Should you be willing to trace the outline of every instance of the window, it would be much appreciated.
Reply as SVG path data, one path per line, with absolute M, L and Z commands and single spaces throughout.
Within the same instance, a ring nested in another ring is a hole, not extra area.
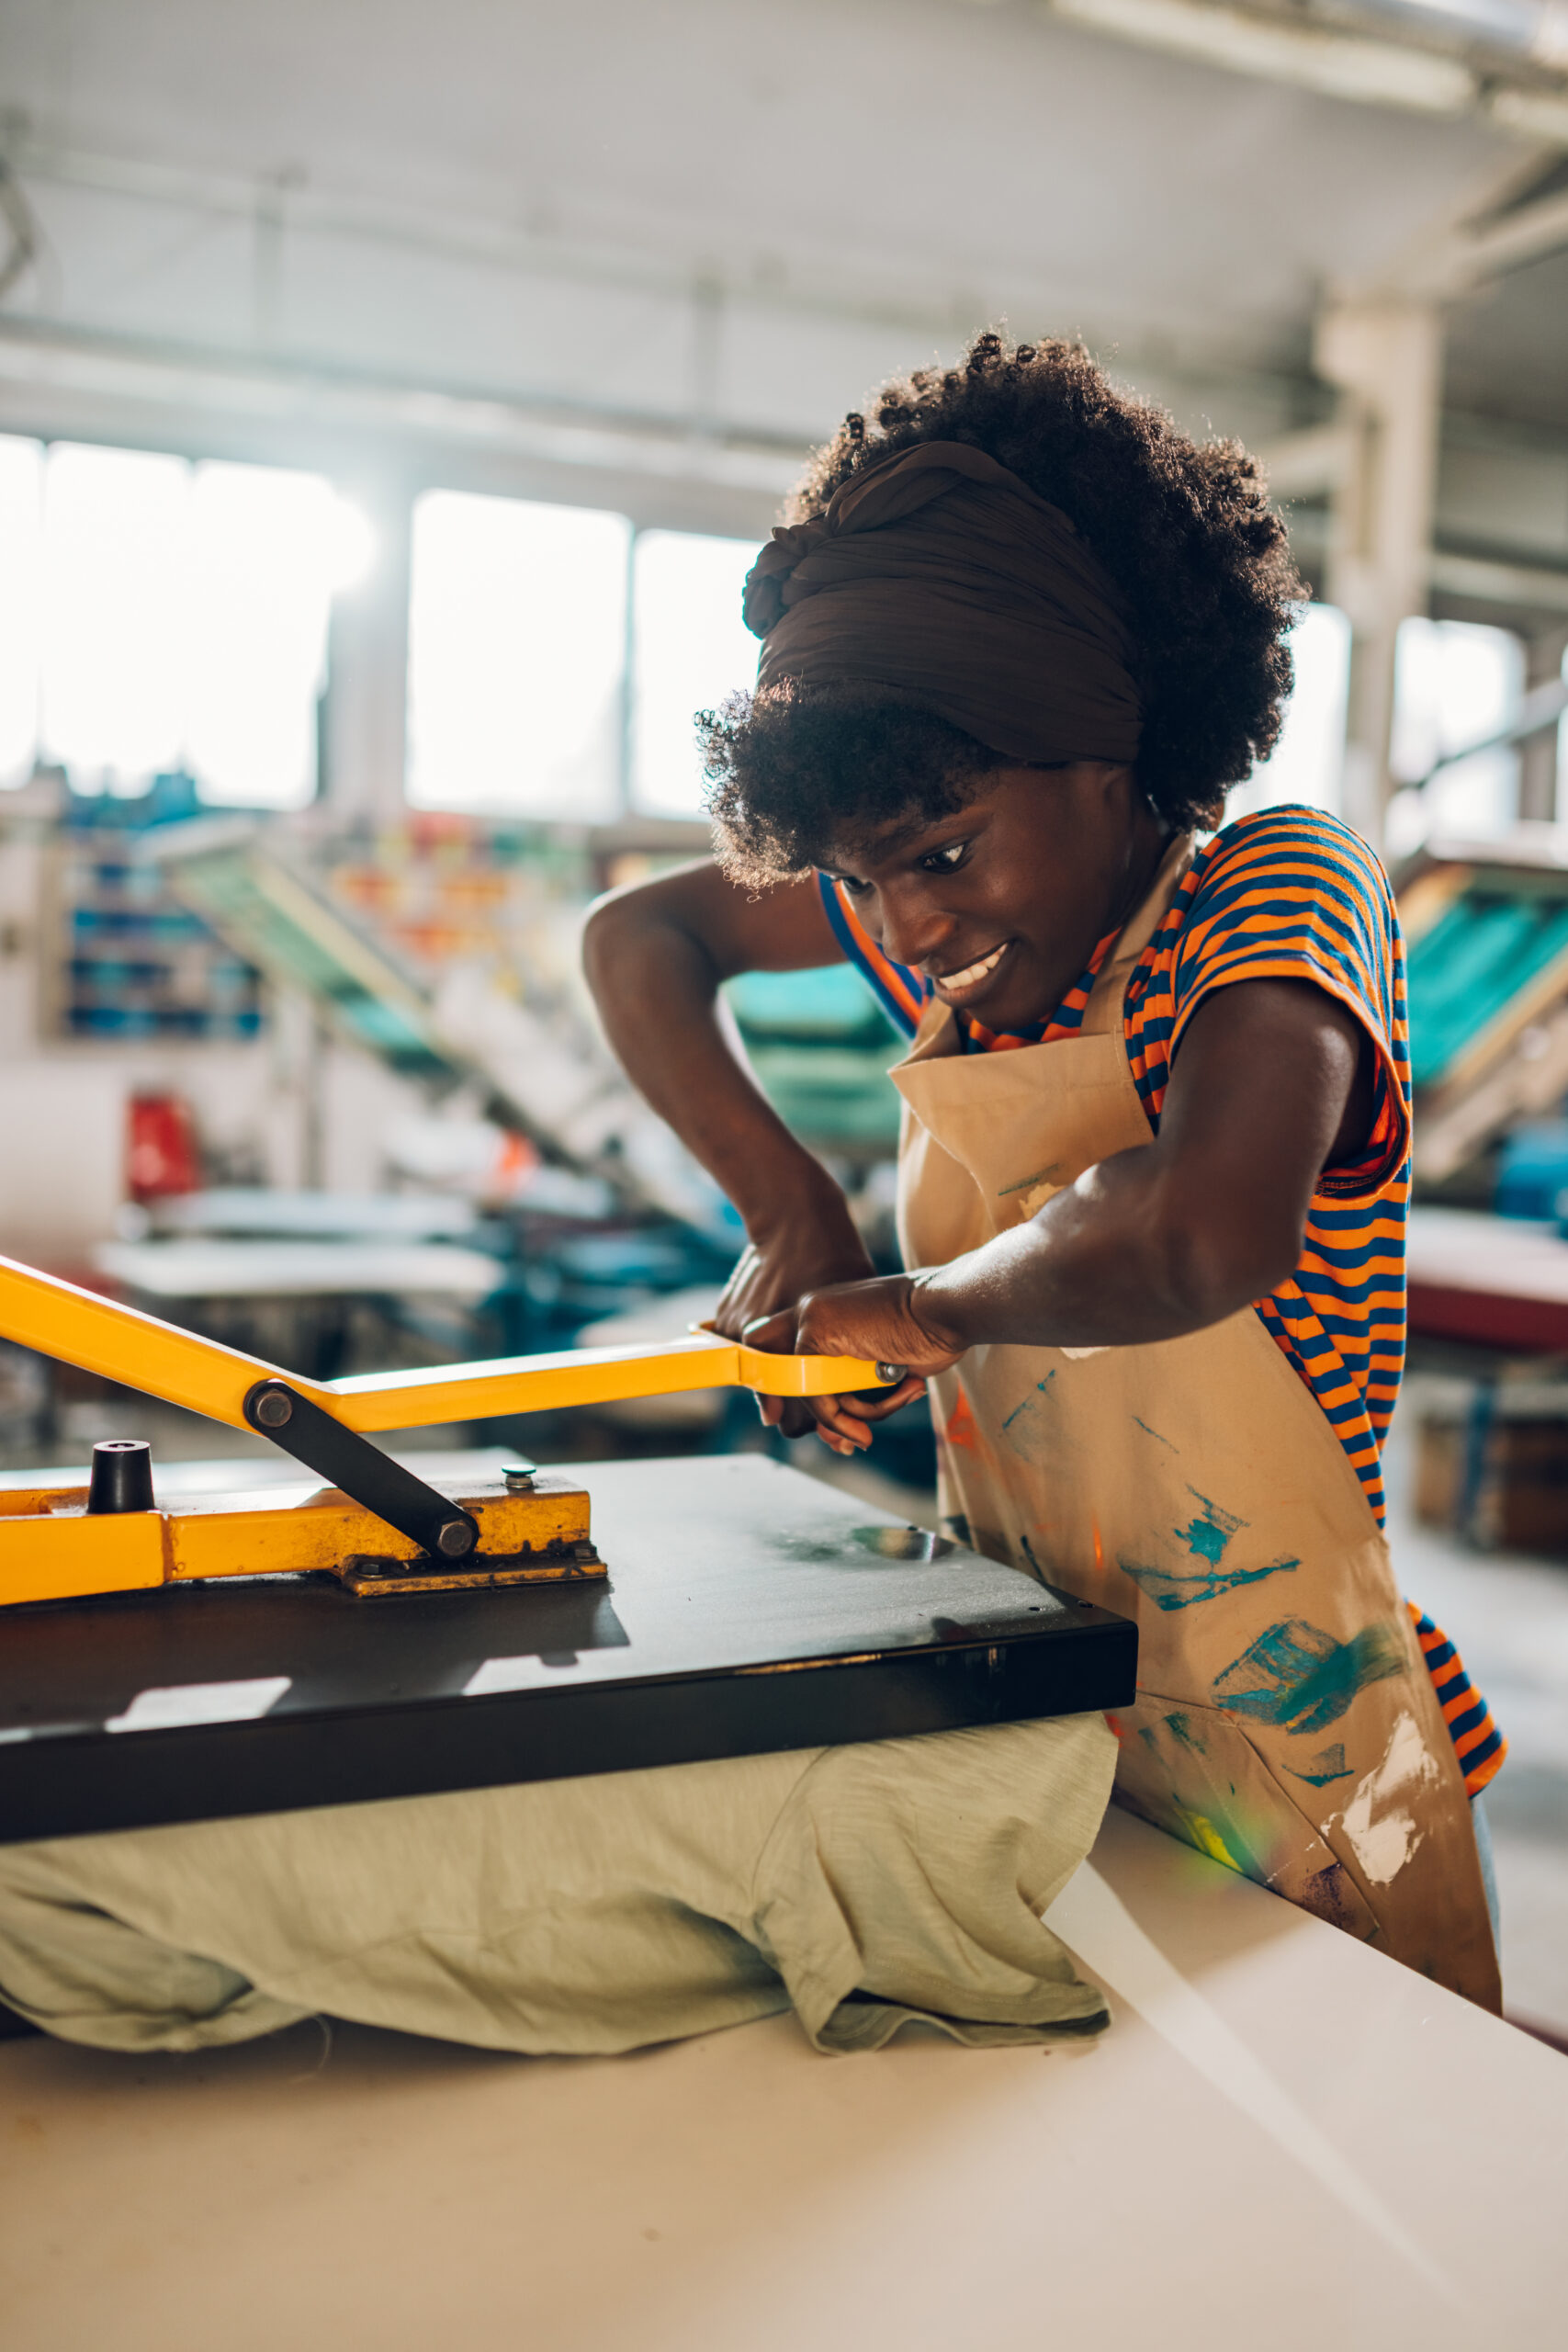
M 324 683 L 331 599 L 368 557 L 365 521 L 317 475 L 65 443 L 49 447 L 0 435 L 0 627 L 7 652 L 0 680 L 0 782 L 25 781 L 37 757 L 61 765 L 76 791 L 139 795 L 159 773 L 187 772 L 207 801 L 286 808 L 309 801 L 316 788 L 316 706 Z
M 317 786 L 317 704 L 325 684 L 329 623 L 333 593 L 354 584 L 374 552 L 366 520 L 320 477 L 243 465 L 209 463 L 195 468 L 191 502 L 190 575 L 193 591 L 184 761 L 209 802 L 298 807 L 312 797 Z
M 651 813 L 693 817 L 702 814 L 702 778 L 694 739 L 694 715 L 754 682 L 760 645 L 741 620 L 741 585 L 757 555 L 756 543 L 660 530 L 639 534 L 635 550 L 632 797 L 637 807 Z
M 1515 713 L 1523 690 L 1524 661 L 1521 641 L 1509 631 L 1484 625 L 1413 617 L 1401 623 L 1397 642 L 1394 715 L 1391 763 L 1394 774 L 1408 783 L 1419 783 L 1445 757 L 1507 726 Z M 1519 758 L 1517 747 L 1500 746 L 1442 768 L 1421 797 L 1420 820 L 1426 834 L 1490 835 L 1506 831 L 1517 811 Z
M 1351 632 L 1347 616 L 1336 607 L 1315 604 L 1309 605 L 1288 637 L 1295 670 L 1294 687 L 1285 708 L 1280 738 L 1272 754 L 1256 767 L 1250 779 L 1228 797 L 1227 820 L 1284 803 L 1303 803 L 1341 814 Z
M 407 794 L 416 807 L 594 821 L 615 815 L 621 798 L 629 523 L 617 514 L 436 490 L 420 497 L 412 513 Z
M 32 769 L 38 747 L 41 624 L 39 584 L 41 538 L 42 450 L 36 442 L 0 435 L 0 787 L 25 783 Z

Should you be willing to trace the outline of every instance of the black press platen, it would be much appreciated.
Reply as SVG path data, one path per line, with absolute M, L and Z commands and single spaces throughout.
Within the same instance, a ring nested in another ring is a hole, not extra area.
M 455 1563 L 467 1557 L 479 1544 L 478 1521 L 388 1455 L 280 1379 L 259 1381 L 245 1396 L 243 1410 L 249 1425 L 439 1561 Z

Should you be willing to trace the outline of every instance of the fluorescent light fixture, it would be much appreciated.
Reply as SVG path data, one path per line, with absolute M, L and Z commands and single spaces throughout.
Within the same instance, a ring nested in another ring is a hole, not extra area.
M 1296 27 L 1228 8 L 1194 5 L 1194 0 L 1045 0 L 1049 13 L 1134 42 L 1182 54 L 1224 69 L 1297 85 L 1333 97 L 1452 116 L 1467 110 L 1478 96 L 1475 78 L 1460 62 L 1430 52 L 1306 26 Z

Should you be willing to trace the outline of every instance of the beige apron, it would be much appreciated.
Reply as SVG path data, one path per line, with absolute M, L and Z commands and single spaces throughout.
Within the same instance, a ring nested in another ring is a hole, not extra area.
M 1249 1306 L 1208 1329 L 1172 1340 L 1089 1351 L 978 1345 L 932 1385 L 944 1511 L 964 1521 L 976 1548 L 1138 1621 L 1140 1653 L 1137 1703 L 1118 1716 L 1118 1798 L 1156 1825 L 1490 2009 L 1501 2007 L 1497 1967 L 1463 1780 L 1378 1526 L 1359 1479 L 1313 1396 Z M 1122 1000 L 1135 961 L 1173 898 L 1191 853 L 1179 842 L 1098 978 L 1078 1035 L 1030 1048 L 963 1055 L 953 1012 L 930 1005 L 908 1058 L 892 1073 L 906 1102 L 900 1159 L 900 1236 L 908 1266 L 941 1265 L 1025 1219 L 1090 1166 L 1151 1138 L 1122 1042 Z

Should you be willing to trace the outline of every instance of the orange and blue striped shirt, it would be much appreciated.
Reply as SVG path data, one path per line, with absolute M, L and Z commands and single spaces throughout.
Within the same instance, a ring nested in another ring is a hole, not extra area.
M 1382 1525 L 1384 1513 L 1381 1455 L 1402 1376 L 1405 1345 L 1404 1227 L 1410 1191 L 1411 1114 L 1404 946 L 1388 878 L 1374 853 L 1349 827 L 1316 808 L 1286 806 L 1243 818 L 1203 842 L 1130 978 L 1122 1032 L 1131 1071 L 1152 1128 L 1156 1134 L 1174 1055 L 1195 1009 L 1217 988 L 1264 978 L 1307 979 L 1344 1003 L 1371 1042 L 1378 1060 L 1371 1129 L 1355 1161 L 1324 1170 L 1312 1197 L 1303 1256 L 1292 1278 L 1255 1304 L 1260 1319 L 1327 1417 Z M 1501 1766 L 1506 1747 L 1445 1635 L 1414 1610 L 1419 1639 L 1472 1795 Z M 819 881 L 829 918 L 848 959 L 859 967 L 899 1030 L 912 1036 L 931 989 L 925 976 L 886 956 L 859 922 L 851 901 L 825 875 Z M 1080 1027 L 1097 974 L 1116 935 L 1105 936 L 1052 1019 L 1027 1034 L 992 1033 L 970 1016 L 959 1016 L 965 1050 L 1004 1050 L 1069 1036 Z

